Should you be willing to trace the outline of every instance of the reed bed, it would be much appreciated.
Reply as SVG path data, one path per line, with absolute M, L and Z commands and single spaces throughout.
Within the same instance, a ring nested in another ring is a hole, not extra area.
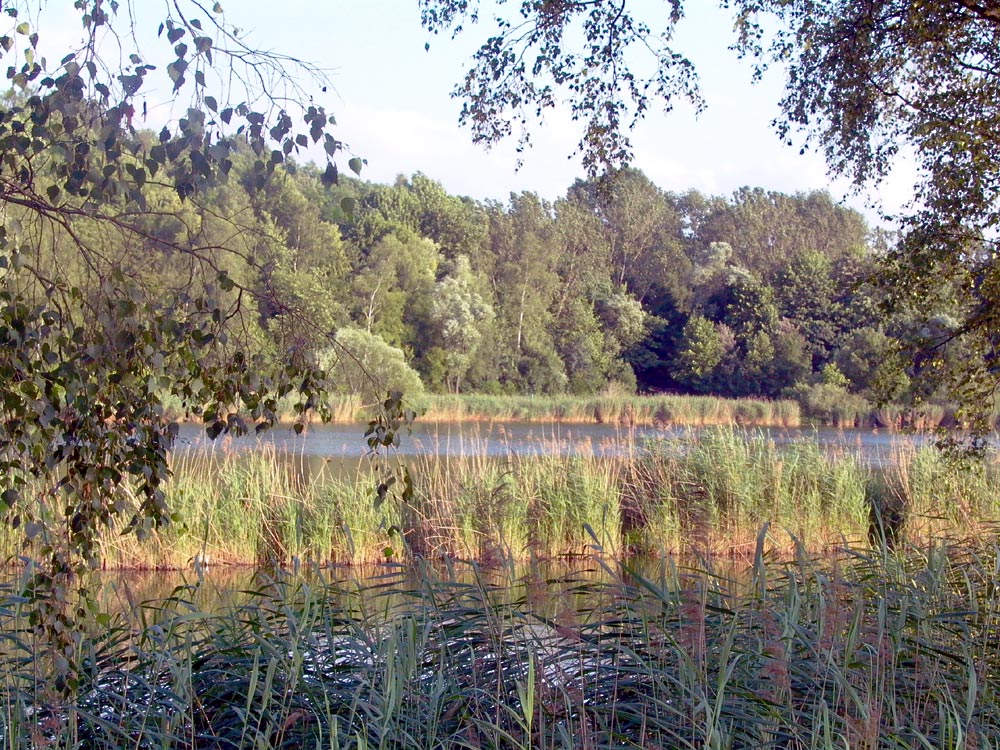
M 10 750 L 49 748 L 245 749 L 276 748 L 493 748 L 498 749 L 617 748 L 980 748 L 1000 745 L 998 562 L 997 548 L 937 546 L 924 552 L 848 549 L 835 558 L 776 563 L 758 552 L 746 574 L 734 579 L 710 568 L 683 569 L 666 560 L 650 571 L 607 567 L 605 582 L 569 577 L 559 582 L 560 614 L 541 615 L 529 599 L 487 584 L 481 576 L 459 578 L 391 572 L 366 582 L 265 578 L 221 612 L 207 613 L 194 604 L 196 590 L 182 587 L 165 601 L 144 603 L 81 640 L 88 668 L 75 695 L 54 695 L 18 616 L 16 598 L 0 610 L 0 743 Z
M 802 422 L 799 404 L 793 400 L 733 399 L 708 396 L 657 395 L 531 396 L 472 394 L 437 394 L 418 397 L 413 404 L 422 419 L 447 422 L 474 421 L 515 421 L 677 426 L 738 425 L 747 426 L 797 427 Z M 359 396 L 333 396 L 329 405 L 334 422 L 364 422 L 372 417 L 372 405 L 363 403 Z
M 474 560 L 489 565 L 524 559 L 587 555 L 668 554 L 747 555 L 755 548 L 760 530 L 767 525 L 766 548 L 787 556 L 802 548 L 817 552 L 849 542 L 925 543 L 941 536 L 974 538 L 990 531 L 1000 517 L 1000 473 L 995 462 L 955 465 L 931 448 L 900 448 L 884 466 L 867 466 L 848 451 L 830 452 L 809 441 L 780 446 L 763 434 L 718 427 L 673 439 L 623 444 L 620 456 L 595 456 L 578 445 L 570 455 L 558 444 L 544 455 L 489 457 L 475 451 L 466 456 L 384 459 L 376 466 L 365 459 L 349 466 L 309 462 L 302 456 L 279 455 L 272 449 L 244 453 L 232 451 L 177 455 L 167 501 L 180 521 L 140 546 L 131 535 L 106 534 L 104 556 L 109 567 L 184 568 L 231 564 L 356 565 L 420 558 Z M 6 554 L 19 553 L 14 536 L 8 535 Z M 388 485 L 381 500 L 375 488 Z
M 629 498 L 627 535 L 632 546 L 644 552 L 694 550 L 706 553 L 753 551 L 758 530 L 766 523 L 773 527 L 773 542 L 787 550 L 799 543 L 815 550 L 848 540 L 858 543 L 868 539 L 871 517 L 871 498 L 866 489 L 870 470 L 851 454 L 827 455 L 814 443 L 805 441 L 782 447 L 762 435 L 753 436 L 726 429 L 706 432 L 699 436 L 651 443 L 628 467 L 629 486 L 636 489 Z
M 469 394 L 465 395 L 438 395 L 426 397 L 420 404 L 425 419 L 433 421 L 525 421 L 680 426 L 736 425 L 793 427 L 801 425 L 799 405 L 792 400 L 728 399 L 718 397 L 661 395 L 653 396 L 498 396 Z

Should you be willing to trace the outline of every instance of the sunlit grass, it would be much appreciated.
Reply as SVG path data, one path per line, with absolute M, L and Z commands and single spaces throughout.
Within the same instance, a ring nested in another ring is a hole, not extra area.
M 605 555 L 681 553 L 747 555 L 755 548 L 759 529 L 768 525 L 767 549 L 786 555 L 881 539 L 924 543 L 942 538 L 978 537 L 994 528 L 1000 516 L 1000 475 L 994 462 L 953 464 L 932 448 L 916 448 L 901 442 L 885 466 L 868 466 L 848 450 L 829 451 L 806 439 L 781 446 L 765 434 L 716 427 L 664 440 L 635 443 L 623 435 L 620 456 L 597 456 L 580 444 L 571 456 L 557 444 L 538 456 L 487 456 L 472 443 L 464 456 L 361 460 L 350 466 L 312 462 L 268 448 L 252 452 L 222 451 L 175 455 L 167 502 L 178 520 L 144 543 L 116 530 L 103 535 L 104 557 L 109 567 L 185 568 L 227 564 L 356 565 L 416 558 L 474 560 L 490 565 L 517 560 L 598 553 Z M 17 535 L 7 532 L 7 555 L 21 554 Z M 410 479 L 410 491 L 405 493 L 404 468 Z M 390 479 L 382 496 L 375 488 Z
M 705 396 L 500 396 L 467 394 L 462 396 L 438 395 L 425 397 L 419 404 L 424 419 L 435 421 L 488 420 L 507 421 L 527 421 L 678 426 L 737 425 L 794 427 L 801 421 L 798 403 L 789 400 L 733 399 Z

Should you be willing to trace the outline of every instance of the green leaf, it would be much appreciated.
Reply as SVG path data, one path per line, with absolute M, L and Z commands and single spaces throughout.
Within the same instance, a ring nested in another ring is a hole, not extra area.
M 348 162 L 350 169 L 357 175 L 361 174 L 363 164 L 364 164 L 363 160 L 357 157 L 353 157 Z
M 341 209 L 349 216 L 353 216 L 356 206 L 356 199 L 347 195 L 340 202 Z

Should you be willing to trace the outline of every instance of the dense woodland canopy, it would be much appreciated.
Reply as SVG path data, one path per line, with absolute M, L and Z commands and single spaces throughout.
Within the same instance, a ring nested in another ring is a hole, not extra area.
M 747 187 L 729 197 L 667 193 L 630 167 L 594 180 L 579 180 L 553 205 L 528 192 L 482 203 L 450 194 L 422 173 L 383 186 L 343 177 L 338 185 L 324 185 L 316 167 L 291 165 L 278 171 L 263 190 L 253 190 L 245 162 L 237 158 L 232 178 L 197 201 L 181 204 L 168 188 L 152 191 L 149 199 L 177 209 L 146 218 L 148 237 L 121 255 L 142 283 L 165 291 L 189 288 L 193 272 L 189 262 L 161 251 L 180 242 L 209 247 L 230 229 L 216 217 L 240 215 L 239 252 L 222 254 L 216 263 L 254 302 L 225 321 L 276 364 L 291 355 L 312 358 L 334 372 L 335 387 L 376 400 L 385 389 L 524 394 L 588 394 L 605 390 L 799 398 L 817 416 L 845 399 L 918 401 L 936 395 L 910 388 L 910 374 L 897 351 L 916 335 L 917 322 L 904 314 L 884 315 L 878 290 L 869 283 L 877 260 L 889 251 L 889 238 L 823 192 L 789 195 Z M 953 311 L 942 301 L 937 311 L 944 320 Z

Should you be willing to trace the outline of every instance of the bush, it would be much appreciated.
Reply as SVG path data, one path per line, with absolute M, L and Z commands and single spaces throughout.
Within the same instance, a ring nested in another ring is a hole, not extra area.
M 806 417 L 818 420 L 823 423 L 837 427 L 848 427 L 859 426 L 867 417 L 871 410 L 867 401 L 860 396 L 850 393 L 843 386 L 825 382 L 810 385 L 800 384 L 795 387 L 792 394 L 799 403 Z
M 355 328 L 341 328 L 336 335 L 336 346 L 319 354 L 319 363 L 336 382 L 336 391 L 360 395 L 366 404 L 382 401 L 388 391 L 402 391 L 409 399 L 424 394 L 424 388 L 418 373 L 406 363 L 403 351 L 386 343 L 379 335 Z

